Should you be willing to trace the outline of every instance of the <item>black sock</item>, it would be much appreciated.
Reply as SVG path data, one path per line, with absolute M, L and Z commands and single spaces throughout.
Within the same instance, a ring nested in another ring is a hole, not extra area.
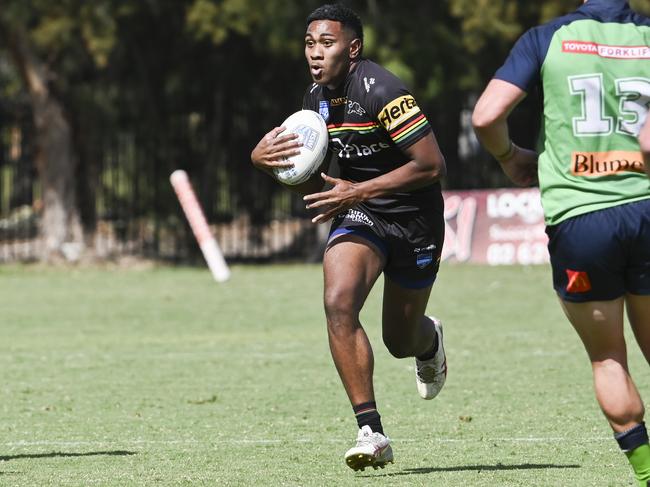
M 426 352 L 422 355 L 417 357 L 418 360 L 423 361 L 429 360 L 433 358 L 437 352 L 439 344 L 438 343 L 438 334 L 434 332 L 434 342 L 431 349 L 427 352 Z
M 370 427 L 373 432 L 377 432 L 383 435 L 384 434 L 380 415 L 376 408 L 376 402 L 370 401 L 353 406 L 353 410 L 355 414 L 359 428 L 361 428 L 366 425 Z
M 634 450 L 640 445 L 648 443 L 648 435 L 645 424 L 646 423 L 642 422 L 627 430 L 620 433 L 615 433 L 614 436 L 620 447 L 623 452 L 628 452 Z

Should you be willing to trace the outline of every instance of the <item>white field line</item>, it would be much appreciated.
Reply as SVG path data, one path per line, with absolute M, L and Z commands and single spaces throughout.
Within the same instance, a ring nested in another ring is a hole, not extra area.
M 136 440 L 114 441 L 60 441 L 54 440 L 16 441 L 0 443 L 0 445 L 8 447 L 27 447 L 38 446 L 61 447 L 105 447 L 109 446 L 122 448 L 132 446 L 163 445 L 228 444 L 232 445 L 241 444 L 253 445 L 304 444 L 329 442 L 327 443 L 349 443 L 350 439 L 318 438 L 270 439 L 259 438 L 231 439 L 217 438 L 213 440 L 180 439 L 162 440 Z M 508 443 L 535 443 L 546 444 L 565 443 L 580 444 L 589 443 L 612 442 L 614 438 L 609 437 L 592 437 L 582 438 L 577 442 L 575 438 L 559 437 L 508 437 L 455 439 L 451 438 L 419 439 L 392 439 L 392 443 L 444 443 L 475 444 L 499 442 Z

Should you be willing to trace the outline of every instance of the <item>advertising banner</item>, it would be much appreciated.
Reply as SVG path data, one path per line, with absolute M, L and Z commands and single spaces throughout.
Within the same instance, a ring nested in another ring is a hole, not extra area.
M 442 255 L 442 260 L 496 265 L 531 264 L 543 264 L 549 261 L 544 221 L 538 188 L 527 189 L 470 190 L 466 191 L 443 191 L 445 202 L 445 218 L 446 232 Z

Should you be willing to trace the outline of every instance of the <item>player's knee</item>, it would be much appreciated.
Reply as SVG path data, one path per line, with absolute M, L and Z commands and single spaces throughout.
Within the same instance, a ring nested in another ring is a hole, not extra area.
M 382 338 L 385 345 L 387 349 L 392 356 L 396 358 L 405 358 L 413 356 L 413 345 L 404 341 L 403 337 L 399 337 L 394 335 L 390 335 L 384 334 Z
M 360 309 L 350 297 L 350 293 L 344 292 L 338 289 L 330 289 L 326 291 L 324 299 L 324 307 L 329 329 L 337 329 L 349 323 L 358 321 L 358 317 Z
M 400 359 L 411 357 L 413 356 L 412 351 L 411 353 L 410 348 L 404 347 L 400 345 L 386 345 L 389 352 L 393 357 Z

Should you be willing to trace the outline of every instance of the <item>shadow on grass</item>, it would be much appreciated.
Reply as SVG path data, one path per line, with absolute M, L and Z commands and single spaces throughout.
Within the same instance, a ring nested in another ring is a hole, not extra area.
M 432 467 L 410 468 L 397 472 L 388 472 L 377 475 L 364 475 L 368 477 L 387 476 L 397 476 L 425 474 L 440 472 L 482 471 L 526 470 L 535 469 L 570 469 L 581 468 L 581 465 L 575 464 L 517 464 L 509 465 L 497 463 L 496 465 L 469 465 L 450 467 Z
M 136 452 L 121 450 L 117 450 L 115 451 L 103 451 L 79 453 L 71 452 L 56 452 L 32 454 L 23 454 L 0 456 L 0 461 L 5 461 L 21 459 L 51 458 L 60 457 L 74 457 L 97 456 L 128 456 L 137 454 Z

